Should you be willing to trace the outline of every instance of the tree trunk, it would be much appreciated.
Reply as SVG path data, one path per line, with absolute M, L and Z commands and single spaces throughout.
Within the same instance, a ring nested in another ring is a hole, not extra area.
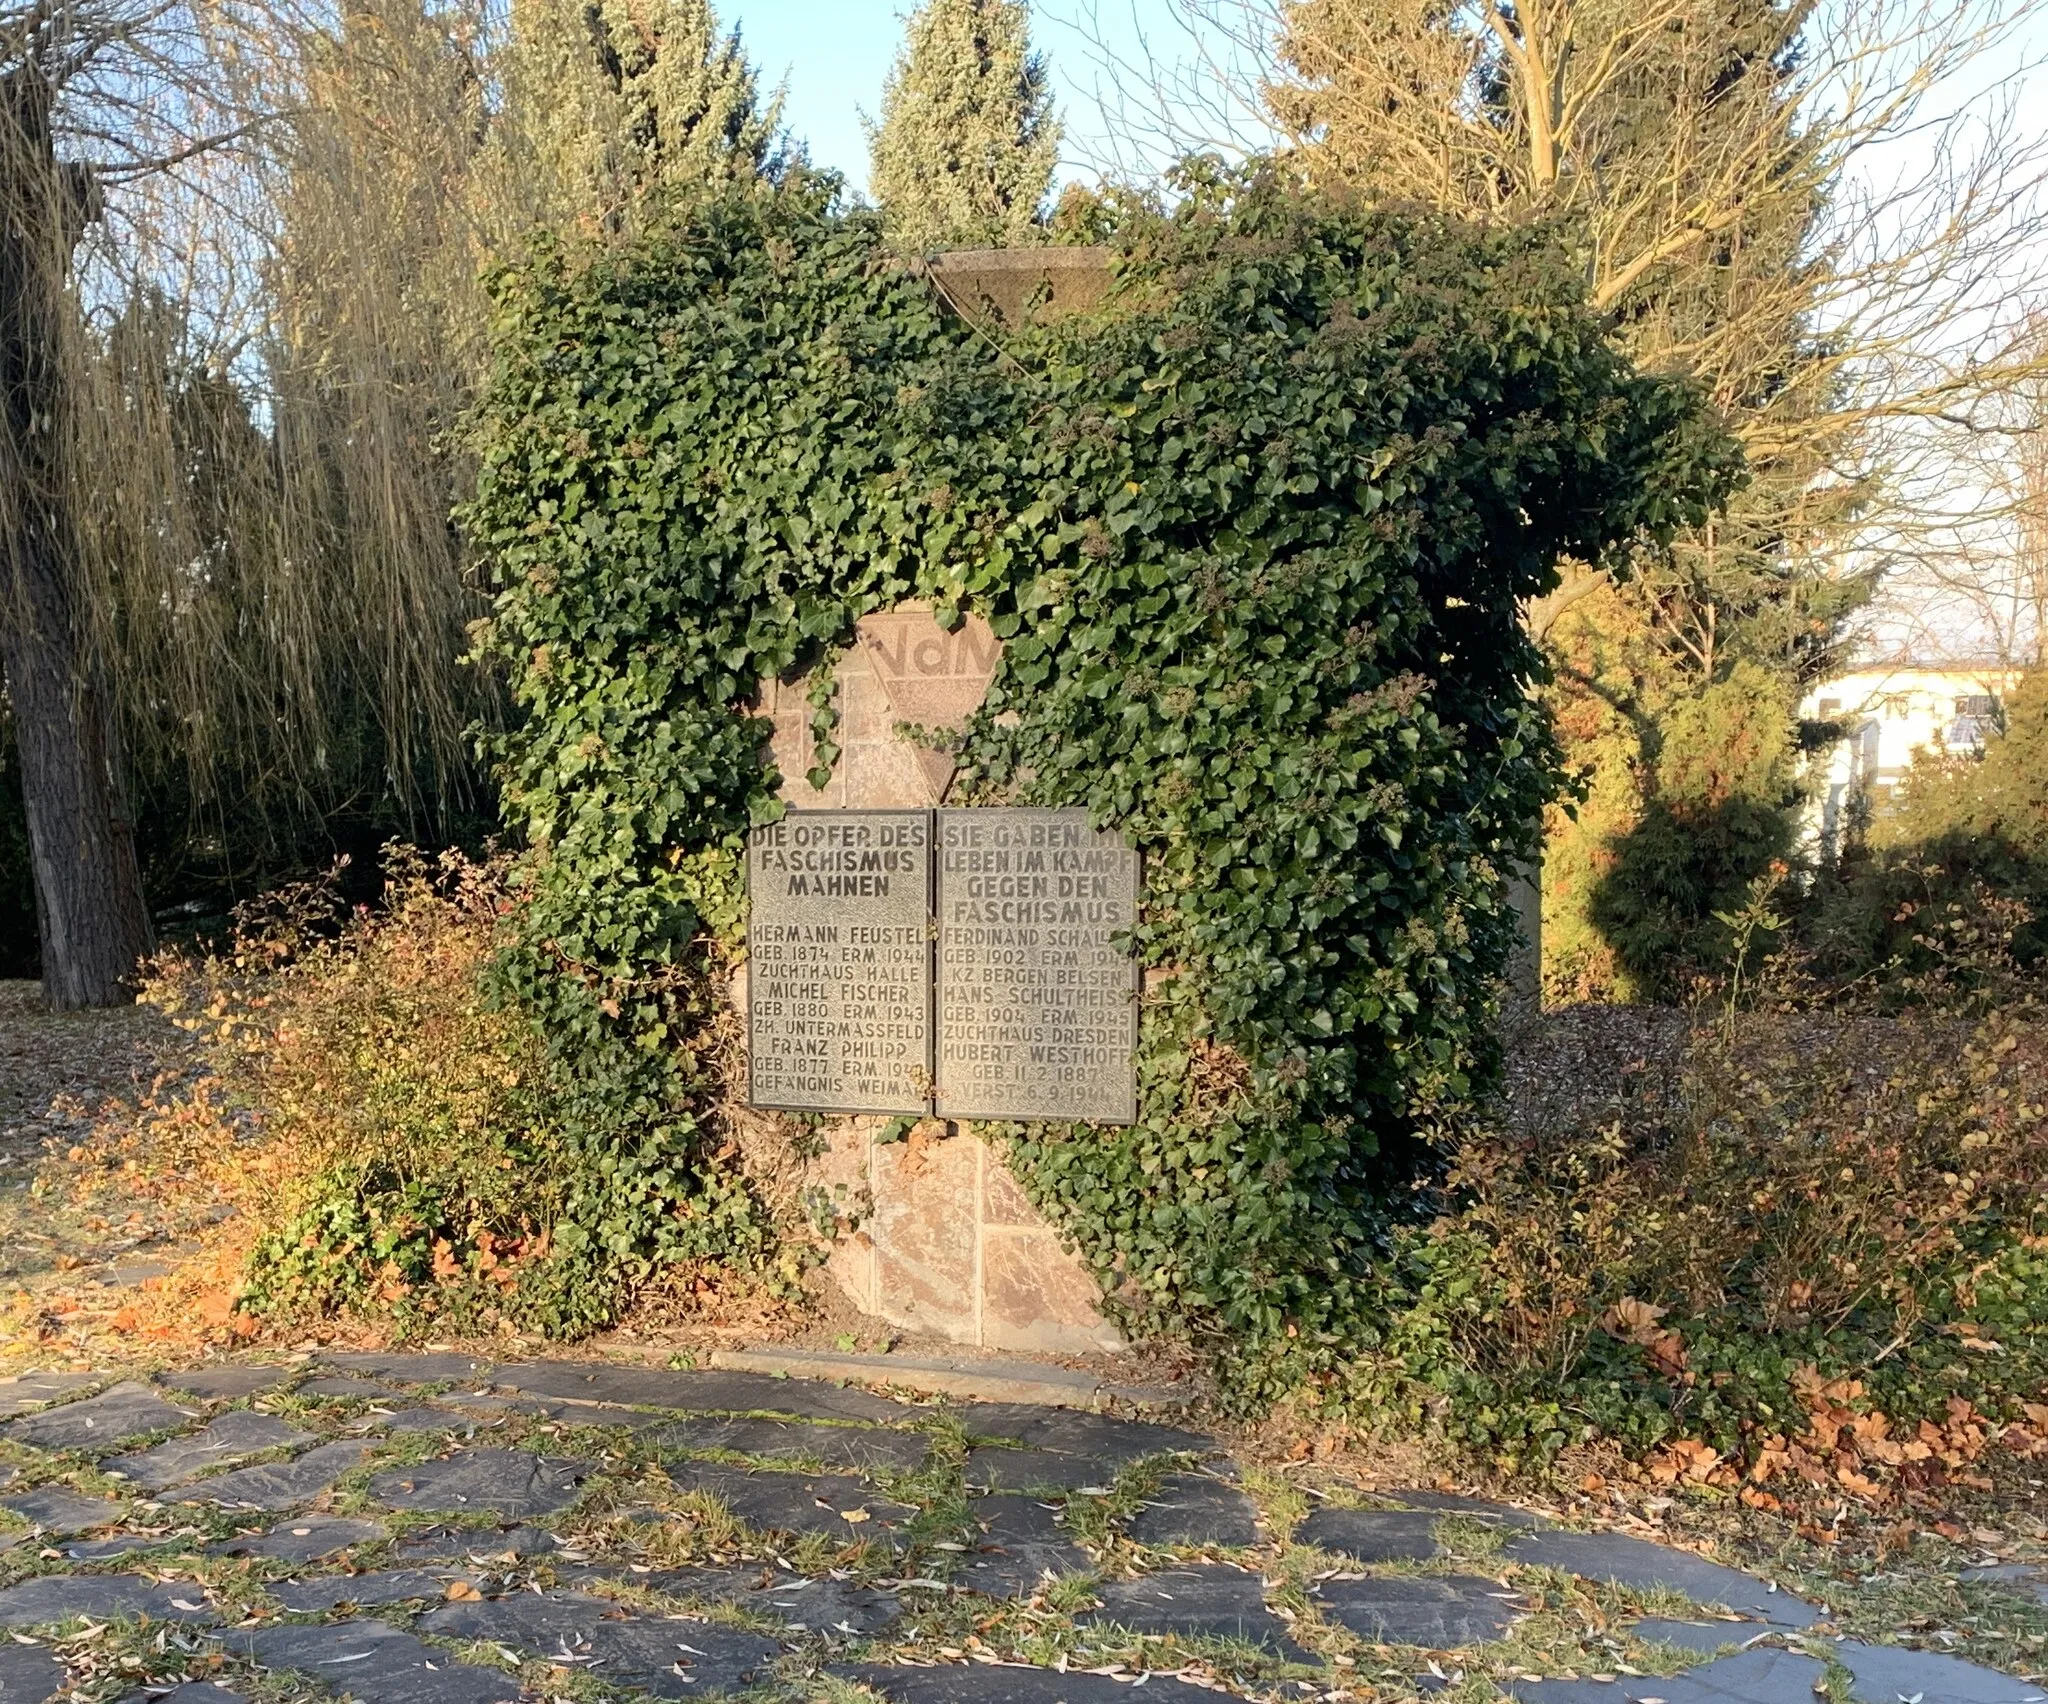
M 79 548 L 65 467 L 61 349 L 68 259 L 90 208 L 88 182 L 54 158 L 48 83 L 32 61 L 0 80 L 0 651 L 21 766 L 39 922 L 45 1000 L 59 1009 L 114 1004 L 127 997 L 151 937 L 131 824 L 121 807 L 110 706 L 98 686 L 78 588 Z

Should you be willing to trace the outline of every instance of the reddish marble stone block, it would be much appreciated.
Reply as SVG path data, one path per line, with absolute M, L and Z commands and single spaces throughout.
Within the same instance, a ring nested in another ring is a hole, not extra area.
M 872 1139 L 885 1120 L 828 1119 L 828 1153 L 814 1164 L 810 1184 L 829 1189 L 835 1202 L 862 1201 L 869 1211 L 857 1228 L 838 1238 L 826 1269 L 857 1308 L 892 1325 L 965 1344 L 1039 1353 L 1092 1353 L 1122 1347 L 1116 1333 L 1099 1316 L 1094 1278 L 1058 1241 L 992 1150 L 948 1125 L 945 1138 L 876 1145 Z M 806 777 L 815 759 L 808 682 L 762 682 L 761 713 L 773 722 L 770 751 L 783 778 L 781 796 L 794 810 L 920 808 L 943 804 L 956 766 L 951 753 L 900 737 L 899 725 L 958 734 L 980 707 L 1001 656 L 1001 642 L 978 616 L 948 632 L 923 605 L 908 604 L 863 618 L 836 669 L 834 742 L 841 750 L 827 786 L 814 789 Z M 744 1009 L 744 980 L 734 990 Z

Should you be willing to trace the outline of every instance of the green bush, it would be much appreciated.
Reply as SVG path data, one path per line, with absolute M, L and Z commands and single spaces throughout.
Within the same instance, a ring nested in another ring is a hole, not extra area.
M 913 597 L 986 616 L 1007 646 L 985 707 L 964 738 L 960 785 L 978 800 L 1086 807 L 1146 854 L 1139 957 L 1179 971 L 1142 1010 L 1136 1126 L 995 1127 L 1023 1183 L 1092 1267 L 1133 1329 L 1224 1342 L 1232 1388 L 1250 1396 L 1343 1358 L 1369 1303 L 1373 1256 L 1435 1119 L 1491 1070 L 1492 997 L 1515 929 L 1503 888 L 1556 781 L 1554 748 L 1524 689 L 1542 670 L 1516 615 L 1567 552 L 1591 560 L 1696 518 L 1733 477 L 1734 450 L 1685 389 L 1631 372 L 1580 305 L 1580 279 L 1539 236 L 1319 205 L 1271 176 L 1194 173 L 1174 211 L 1112 209 L 1115 286 L 1101 311 L 995 337 L 947 312 L 918 271 L 885 252 L 868 215 L 833 216 L 825 187 L 804 181 L 716 200 L 623 254 L 576 266 L 558 254 L 497 280 L 497 367 L 474 429 L 481 485 L 466 518 L 498 587 L 483 646 L 509 667 L 523 721 L 501 750 L 505 809 L 533 846 L 523 944 L 504 966 L 504 993 L 540 1016 L 572 1094 L 564 1131 L 602 1190 L 570 1194 L 557 1244 L 580 1238 L 590 1275 L 573 1319 L 603 1318 L 619 1281 L 671 1261 L 750 1251 L 766 1232 L 733 1174 L 694 1040 L 717 1009 L 707 944 L 739 942 L 738 867 L 747 828 L 780 814 L 754 691 L 828 657 L 861 614 Z
M 1712 683 L 1689 695 L 1648 706 L 1585 687 L 1553 694 L 1566 745 L 1590 771 L 1582 797 L 1571 811 L 1554 808 L 1545 850 L 1545 992 L 1555 1001 L 1602 999 L 1667 1001 L 1680 997 L 1695 978 L 1719 975 L 1728 965 L 1731 938 L 1721 916 L 1739 907 L 1752 882 L 1791 856 L 1799 789 L 1793 708 L 1780 676 L 1753 662 L 1737 661 Z
M 1781 680 L 1757 664 L 1738 662 L 1724 678 L 1665 708 L 1655 731 L 1651 786 L 1639 819 L 1611 841 L 1611 862 L 1591 893 L 1590 916 L 1627 972 L 1632 990 L 1667 1000 L 1683 990 L 1690 975 L 1714 974 L 1727 966 L 1730 943 L 1723 916 L 1739 907 L 1751 884 L 1790 854 L 1797 796 L 1794 730 Z

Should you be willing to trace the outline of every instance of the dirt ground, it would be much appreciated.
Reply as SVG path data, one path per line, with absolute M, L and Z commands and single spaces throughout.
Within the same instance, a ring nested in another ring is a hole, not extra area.
M 60 1315 L 77 1326 L 118 1313 L 124 1291 L 166 1271 L 172 1254 L 145 1215 L 111 1219 L 84 1213 L 37 1186 L 38 1169 L 49 1151 L 63 1151 L 86 1137 L 109 1102 L 137 1100 L 159 1074 L 185 1071 L 191 1059 L 185 1037 L 153 1009 L 138 1006 L 61 1014 L 44 1009 L 35 982 L 0 980 L 0 1320 L 12 1329 L 27 1323 L 29 1339 L 0 1345 L 45 1359 L 64 1348 L 51 1337 L 51 1323 Z
M 185 1058 L 184 1036 L 152 1009 L 138 1006 L 60 1014 L 43 1008 L 37 982 L 0 979 L 0 1188 L 9 1187 L 38 1157 L 46 1140 L 69 1141 L 89 1126 L 92 1112 L 110 1098 L 139 1095 L 157 1071 L 179 1068 Z

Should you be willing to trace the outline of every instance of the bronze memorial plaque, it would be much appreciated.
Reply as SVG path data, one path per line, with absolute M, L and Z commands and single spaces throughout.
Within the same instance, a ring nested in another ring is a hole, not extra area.
M 961 808 L 938 810 L 937 1113 L 940 1117 L 1128 1123 L 1135 1119 L 1136 966 L 1111 936 L 1134 926 L 1140 860 L 1116 832 L 1092 830 L 1083 809 Z
M 748 858 L 750 912 L 748 995 L 751 1105 L 788 1110 L 920 1114 L 929 1110 L 931 1074 L 931 814 L 927 811 L 796 811 L 751 833 Z

